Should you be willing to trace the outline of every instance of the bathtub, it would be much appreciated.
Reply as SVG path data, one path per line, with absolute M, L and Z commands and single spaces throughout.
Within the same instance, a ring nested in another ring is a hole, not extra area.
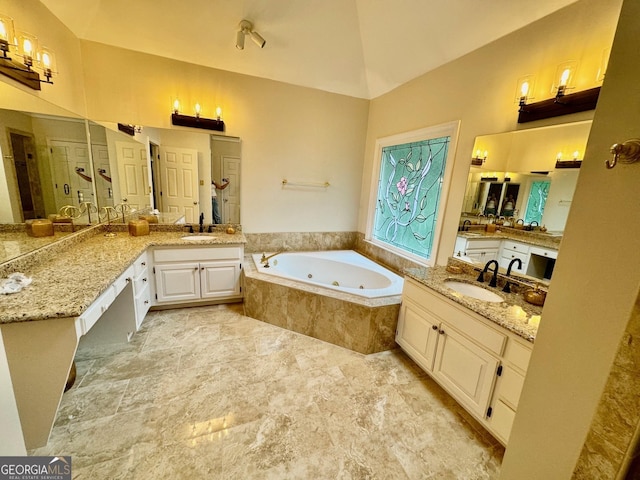
M 402 278 L 354 251 L 321 251 L 317 252 L 287 252 L 276 255 L 269 260 L 270 268 L 265 268 L 261 261 L 261 254 L 255 254 L 245 260 L 242 270 L 245 314 L 250 317 L 361 353 L 368 354 L 396 348 L 395 337 L 403 283 Z
M 268 260 L 268 269 L 261 261 L 262 254 L 253 254 L 253 261 L 259 273 L 276 276 L 347 293 L 367 298 L 376 298 L 400 295 L 403 287 L 403 279 L 387 269 L 352 250 L 341 250 L 337 251 L 299 252 L 288 252 L 277 254 Z

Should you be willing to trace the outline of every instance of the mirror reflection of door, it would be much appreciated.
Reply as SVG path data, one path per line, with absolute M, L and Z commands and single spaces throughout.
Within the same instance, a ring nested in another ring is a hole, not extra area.
M 145 145 L 135 142 L 120 142 L 116 142 L 117 161 L 119 173 L 119 183 L 121 200 L 133 209 L 141 209 L 150 206 L 148 182 L 148 163 L 146 149 Z
M 186 223 L 197 223 L 199 214 L 198 167 L 198 151 L 194 149 L 160 146 L 160 157 L 161 205 L 160 210 L 166 212 L 184 214 Z
M 19 193 L 22 219 L 24 220 L 44 217 L 45 212 L 40 183 L 40 178 L 34 146 L 34 141 L 32 136 L 10 131 L 10 137 L 11 147 L 13 154 L 13 160 Z
M 95 203 L 93 196 L 93 183 L 87 144 L 83 143 L 58 140 L 51 140 L 50 146 L 52 157 L 52 166 L 54 182 L 54 193 L 56 201 L 56 212 L 66 205 L 73 205 L 78 206 L 84 202 Z
M 211 169 L 212 179 L 221 184 L 223 178 L 228 179 L 229 185 L 223 190 L 217 190 L 218 201 L 222 218 L 222 223 L 240 223 L 240 187 L 241 177 L 240 173 L 241 153 L 241 147 L 240 138 L 214 135 L 211 135 Z

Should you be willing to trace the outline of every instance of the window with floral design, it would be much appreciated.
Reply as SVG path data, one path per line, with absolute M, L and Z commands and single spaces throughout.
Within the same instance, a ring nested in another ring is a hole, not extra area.
M 452 165 L 458 126 L 458 121 L 449 124 L 381 139 L 377 143 L 377 181 L 372 192 L 375 196 L 375 206 L 371 208 L 368 235 L 369 240 L 386 248 L 410 257 L 422 263 L 433 264 L 438 245 L 442 215 Z

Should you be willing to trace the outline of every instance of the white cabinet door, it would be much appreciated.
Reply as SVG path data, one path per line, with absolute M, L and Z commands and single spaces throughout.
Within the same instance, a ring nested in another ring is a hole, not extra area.
M 438 339 L 439 321 L 433 318 L 426 312 L 410 301 L 406 300 L 402 304 L 400 311 L 396 337 L 396 341 L 420 366 L 429 371 L 433 370 L 435 355 Z
M 450 392 L 454 396 L 470 410 L 483 419 L 486 415 L 499 361 L 474 343 L 443 322 L 440 327 L 438 345 L 434 369 L 434 375 Z
M 239 281 L 240 271 L 240 264 L 237 262 L 222 262 L 200 263 L 201 294 L 202 298 L 212 298 L 236 296 L 240 294 L 240 285 Z
M 200 286 L 199 263 L 183 263 L 185 264 L 156 265 L 155 269 L 156 287 L 157 303 L 164 303 L 194 300 L 199 300 L 201 295 Z

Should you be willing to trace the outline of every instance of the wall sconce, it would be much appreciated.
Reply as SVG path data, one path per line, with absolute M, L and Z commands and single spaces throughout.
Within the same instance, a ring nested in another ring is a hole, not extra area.
M 595 109 L 599 95 L 600 87 L 597 87 L 579 92 L 567 94 L 567 90 L 571 89 L 571 82 L 577 67 L 577 62 L 570 61 L 559 65 L 556 74 L 556 80 L 551 88 L 556 97 L 538 102 L 526 104 L 527 95 L 531 90 L 531 84 L 528 83 L 526 93 L 524 83 L 519 83 L 521 90 L 519 107 L 518 123 L 522 123 Z
M 485 162 L 487 160 L 488 152 L 486 151 L 482 154 L 480 150 L 476 150 L 476 156 L 472 158 L 472 163 L 471 161 L 472 166 L 482 166 Z
M 209 119 L 201 116 L 201 106 L 197 102 L 194 108 L 195 116 L 190 116 L 179 113 L 180 104 L 176 98 L 173 103 L 173 112 L 171 116 L 172 124 L 177 126 L 181 126 L 211 130 L 224 132 L 225 126 L 224 122 L 221 118 L 221 111 L 220 107 L 216 107 L 216 119 Z
M 246 20 L 242 20 L 239 24 L 239 29 L 236 36 L 236 48 L 240 50 L 244 50 L 245 36 L 249 35 L 254 42 L 261 48 L 264 48 L 266 41 L 261 35 L 254 31 L 252 23 Z
M 41 83 L 53 84 L 51 79 L 56 72 L 55 65 L 55 57 L 52 51 L 46 47 L 39 48 L 37 37 L 25 32 L 16 33 L 13 21 L 10 17 L 0 14 L 0 69 L 0 73 L 35 90 L 41 90 Z M 45 80 L 41 80 L 39 75 L 34 69 L 42 70 Z M 12 53 L 22 58 L 22 63 L 11 57 Z
M 572 160 L 562 160 L 562 152 L 558 152 L 556 158 L 556 162 L 555 169 L 580 168 L 583 161 L 579 157 L 579 151 L 574 151 Z

